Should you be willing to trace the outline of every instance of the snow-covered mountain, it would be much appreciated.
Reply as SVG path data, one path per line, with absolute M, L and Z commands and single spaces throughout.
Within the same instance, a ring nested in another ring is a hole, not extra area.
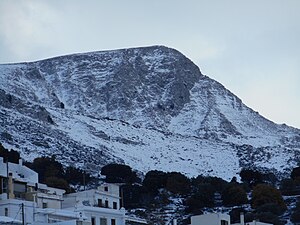
M 182 172 L 190 176 L 205 174 L 230 179 L 238 173 L 241 167 L 261 167 L 282 172 L 287 171 L 300 161 L 300 130 L 286 125 L 278 125 L 266 119 L 242 103 L 240 99 L 216 81 L 202 74 L 194 63 L 176 50 L 161 46 L 147 47 L 69 55 L 28 63 L 8 64 L 0 65 L 0 141 L 4 146 L 20 151 L 25 159 L 30 160 L 37 156 L 55 154 L 59 160 L 66 164 L 74 164 L 97 174 L 102 165 L 112 162 L 125 163 L 138 170 L 145 172 L 152 169 Z

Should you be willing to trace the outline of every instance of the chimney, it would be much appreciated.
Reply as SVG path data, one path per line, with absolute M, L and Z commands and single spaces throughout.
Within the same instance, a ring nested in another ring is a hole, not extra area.
M 244 212 L 241 212 L 240 215 L 240 225 L 245 225 L 244 214 Z
M 15 198 L 14 193 L 13 178 L 12 176 L 14 175 L 10 172 L 9 174 L 8 181 L 8 187 L 9 199 L 13 199 Z
M 173 225 L 177 225 L 177 219 L 173 219 Z
M 19 161 L 19 165 L 21 165 L 22 167 L 23 163 L 23 161 L 20 157 Z

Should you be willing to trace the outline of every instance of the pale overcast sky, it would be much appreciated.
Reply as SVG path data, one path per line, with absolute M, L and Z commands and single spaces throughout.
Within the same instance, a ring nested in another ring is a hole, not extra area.
M 300 128 L 300 0 L 190 0 L 186 1 L 180 0 L 81 0 L 0 0 L 0 63 L 30 61 L 73 53 L 154 45 L 163 45 L 174 48 L 180 51 L 198 65 L 203 73 L 220 82 L 240 98 L 247 105 L 269 119 L 277 123 L 283 123 Z

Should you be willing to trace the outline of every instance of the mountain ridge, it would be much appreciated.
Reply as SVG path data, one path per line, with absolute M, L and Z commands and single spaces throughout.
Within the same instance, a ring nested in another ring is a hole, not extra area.
M 0 65 L 0 92 L 1 134 L 8 133 L 13 141 L 8 141 L 0 135 L 0 141 L 7 145 L 20 150 L 25 158 L 31 159 L 37 155 L 61 154 L 60 160 L 66 164 L 78 161 L 77 166 L 95 172 L 105 163 L 114 162 L 126 163 L 144 172 L 150 169 L 175 170 L 192 175 L 199 173 L 221 176 L 231 177 L 237 174 L 241 167 L 250 166 L 261 167 L 285 173 L 299 162 L 300 140 L 300 130 L 284 125 L 278 125 L 263 117 L 242 103 L 240 99 L 221 84 L 202 74 L 200 70 L 193 62 L 176 50 L 162 46 L 150 46 L 148 47 L 75 54 L 26 63 Z M 35 134 L 40 128 L 45 135 L 35 135 L 28 134 L 18 126 L 18 122 Z M 229 167 L 224 173 L 218 164 L 218 160 Z M 82 160 L 81 148 L 88 159 Z M 33 126 L 29 128 L 23 123 L 22 119 Z M 148 161 L 138 158 L 148 155 Z M 222 159 L 227 159 L 233 162 L 226 162 Z

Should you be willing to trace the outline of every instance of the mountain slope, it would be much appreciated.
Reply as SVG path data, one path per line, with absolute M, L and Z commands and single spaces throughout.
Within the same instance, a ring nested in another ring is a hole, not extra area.
M 96 173 L 101 166 L 109 162 L 122 162 L 142 171 L 153 169 L 182 171 L 191 177 L 202 173 L 230 178 L 238 173 L 241 167 L 248 166 L 264 167 L 282 172 L 288 170 L 299 162 L 300 140 L 300 131 L 295 128 L 276 124 L 266 119 L 243 104 L 241 100 L 217 82 L 202 74 L 197 66 L 178 51 L 162 46 L 149 47 L 69 55 L 28 63 L 0 65 L 0 84 L 1 142 L 10 147 L 20 150 L 25 158 L 31 159 L 37 155 L 57 154 L 59 159 L 66 164 L 77 163 L 77 167 L 83 167 Z

